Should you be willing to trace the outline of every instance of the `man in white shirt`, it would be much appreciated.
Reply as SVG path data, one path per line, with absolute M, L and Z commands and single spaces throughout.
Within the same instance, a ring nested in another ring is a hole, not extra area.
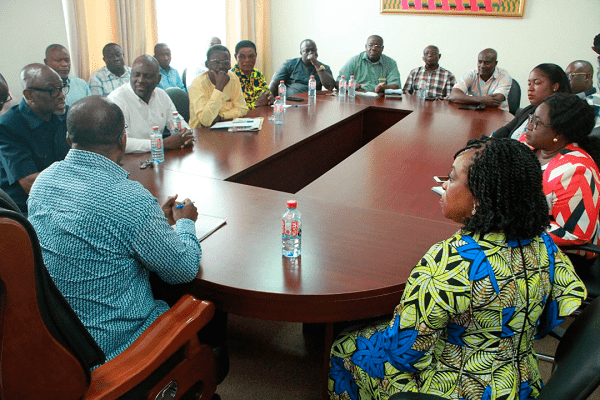
M 153 126 L 159 126 L 161 130 L 170 129 L 173 113 L 176 109 L 170 98 L 164 90 L 156 87 L 160 81 L 159 64 L 154 57 L 147 55 L 142 55 L 133 62 L 130 84 L 125 84 L 111 92 L 108 98 L 119 106 L 123 112 L 125 118 L 127 139 L 126 153 L 139 152 L 149 152 L 151 148 L 150 136 Z M 182 148 L 191 145 L 194 139 L 193 133 L 185 121 L 181 119 L 182 129 L 180 133 L 170 135 L 163 140 L 165 149 Z

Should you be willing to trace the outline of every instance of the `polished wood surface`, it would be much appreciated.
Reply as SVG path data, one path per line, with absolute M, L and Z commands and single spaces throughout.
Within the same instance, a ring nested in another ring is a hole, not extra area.
M 278 127 L 267 120 L 272 110 L 264 107 L 250 112 L 249 117 L 264 116 L 263 129 L 258 133 L 217 131 L 202 127 L 196 130 L 196 142 L 193 148 L 165 152 L 165 162 L 156 168 L 141 170 L 137 164 L 149 155 L 127 155 L 123 166 L 162 202 L 170 193 L 195 200 L 200 213 L 227 217 L 227 224 L 202 242 L 203 254 L 198 279 L 186 289 L 201 298 L 214 301 L 219 309 L 244 316 L 276 320 L 307 322 L 332 322 L 377 316 L 391 312 L 399 300 L 409 272 L 431 245 L 455 232 L 458 226 L 443 219 L 439 210 L 439 197 L 429 190 L 434 183 L 430 176 L 447 173 L 455 150 L 463 146 L 467 139 L 495 129 L 511 118 L 508 114 L 494 109 L 481 112 L 463 110 L 445 101 L 418 102 L 411 96 L 401 100 L 370 98 L 342 99 L 320 93 L 315 103 L 286 109 L 284 124 Z M 280 222 L 287 200 L 293 197 L 298 200 L 303 219 L 303 254 L 295 265 L 281 255 Z

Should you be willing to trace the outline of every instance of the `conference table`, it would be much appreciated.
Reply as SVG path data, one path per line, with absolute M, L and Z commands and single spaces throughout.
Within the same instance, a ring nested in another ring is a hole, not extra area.
M 202 241 L 203 253 L 197 278 L 180 289 L 213 302 L 219 310 L 237 315 L 268 320 L 325 324 L 322 394 L 326 397 L 328 350 L 333 340 L 334 323 L 389 315 L 398 303 L 410 271 L 431 245 L 452 235 L 460 226 L 443 218 L 439 209 L 439 197 L 430 190 L 435 184 L 431 176 L 448 174 L 455 151 L 465 145 L 468 139 L 490 133 L 512 119 L 511 114 L 495 109 L 480 111 L 464 110 L 446 101 L 420 101 L 414 96 L 392 99 L 358 96 L 354 99 L 332 96 L 326 92 L 318 92 L 316 99 L 304 99 L 285 110 L 284 125 L 275 125 L 267 119 L 273 110 L 263 107 L 249 112 L 247 117 L 264 117 L 260 132 L 231 132 L 200 127 L 195 130 L 195 142 L 192 147 L 165 151 L 165 162 L 153 168 L 139 169 L 140 165 L 150 154 L 130 154 L 123 159 L 123 167 L 162 203 L 168 195 L 178 194 L 179 199 L 191 198 L 201 214 L 226 217 L 228 223 Z M 294 262 L 281 255 L 281 217 L 288 199 L 296 199 L 302 215 L 302 255 Z

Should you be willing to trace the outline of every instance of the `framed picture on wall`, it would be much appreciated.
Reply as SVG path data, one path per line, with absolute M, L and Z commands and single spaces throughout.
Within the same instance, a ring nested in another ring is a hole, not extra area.
M 515 18 L 522 18 L 524 13 L 525 4 L 525 0 L 380 0 L 380 13 L 387 13 L 433 14 L 451 15 L 472 16 L 512 17 Z

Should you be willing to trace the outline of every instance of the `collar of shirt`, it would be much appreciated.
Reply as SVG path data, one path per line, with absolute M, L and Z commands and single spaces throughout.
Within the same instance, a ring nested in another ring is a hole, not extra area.
M 238 64 L 236 62 L 236 65 L 232 68 L 231 72 L 233 72 L 237 75 L 247 79 L 250 78 L 250 79 L 255 77 L 257 75 L 257 71 L 259 71 L 255 68 L 254 67 L 249 77 L 248 75 L 247 75 L 240 69 Z
M 131 85 L 131 83 L 127 84 L 126 84 L 128 92 L 129 90 L 141 104 L 146 105 L 144 106 L 149 106 L 151 102 L 155 99 L 156 95 L 156 87 L 153 91 L 151 95 L 148 103 L 147 103 L 136 94 L 133 89 Z
M 70 164 L 78 164 L 86 166 L 93 169 L 101 169 L 120 177 L 126 179 L 129 177 L 129 173 L 113 161 L 104 156 L 94 152 L 76 149 L 71 149 L 63 161 Z
M 486 84 L 492 80 L 497 80 L 500 74 L 498 67 L 495 67 L 494 72 L 490 78 L 486 81 L 484 81 Z M 476 76 L 478 80 L 482 80 L 483 81 L 477 68 L 476 71 Z
M 105 66 L 104 68 L 106 69 L 107 75 L 110 78 L 114 80 L 121 79 L 127 75 L 129 67 L 125 66 L 124 69 L 125 72 L 120 76 L 118 76 L 112 72 Z
M 362 59 L 367 61 L 371 64 L 382 64 L 382 62 L 383 54 L 381 54 L 379 59 L 377 62 L 373 62 L 368 59 L 367 52 L 365 51 L 361 53 L 362 57 Z
M 592 95 L 596 93 L 597 92 L 596 88 L 592 88 L 584 92 L 584 97 L 587 97 Z
M 164 73 L 165 75 L 169 75 L 172 69 L 170 66 L 168 71 L 164 69 L 160 66 L 159 67 L 160 73 Z
M 54 124 L 58 121 L 65 117 L 63 117 L 53 114 L 50 121 L 46 121 L 42 119 L 34 113 L 25 101 L 25 98 L 22 98 L 21 102 L 18 107 L 19 111 L 26 121 L 29 126 L 32 130 L 36 129 L 44 123 L 50 123 Z M 64 114 L 66 116 L 66 110 Z

